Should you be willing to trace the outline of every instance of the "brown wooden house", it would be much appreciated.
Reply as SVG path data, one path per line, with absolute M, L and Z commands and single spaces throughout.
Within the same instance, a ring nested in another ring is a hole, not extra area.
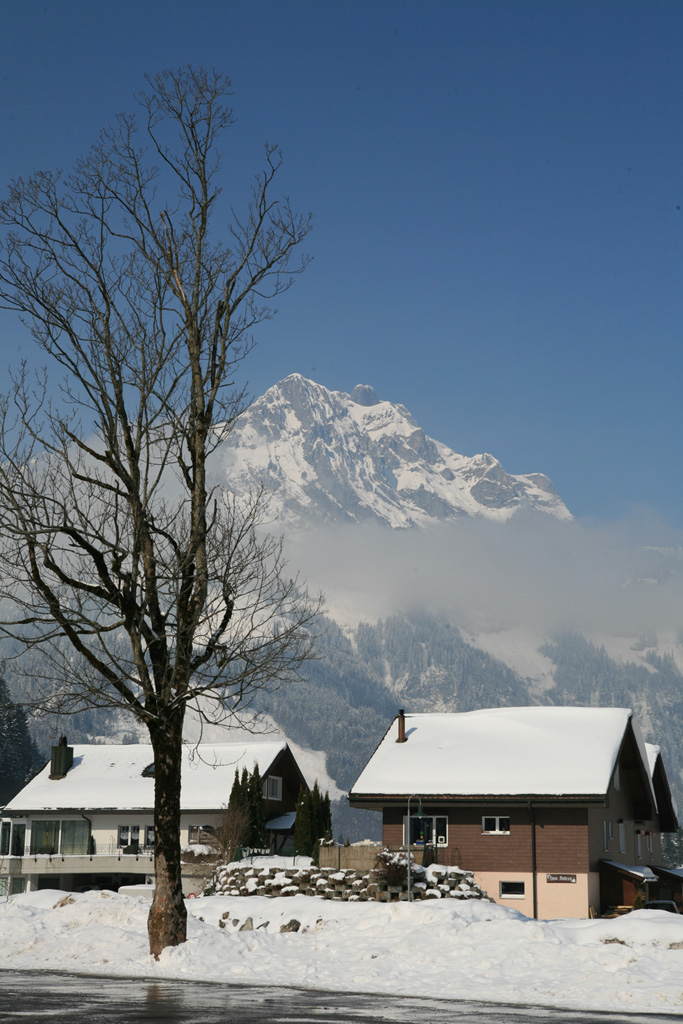
M 630 709 L 534 706 L 447 714 L 398 714 L 350 792 L 350 806 L 381 811 L 383 818 L 383 842 L 390 847 L 404 846 L 409 838 L 414 849 L 435 860 L 473 871 L 477 882 L 493 899 L 535 917 L 583 917 L 632 902 L 638 889 L 653 899 L 672 880 L 661 870 L 661 832 L 676 831 L 677 821 L 659 748 L 645 745 Z

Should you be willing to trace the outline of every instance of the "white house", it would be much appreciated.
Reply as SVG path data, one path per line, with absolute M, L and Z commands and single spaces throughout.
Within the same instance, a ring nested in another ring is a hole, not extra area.
M 152 747 L 146 744 L 66 746 L 53 747 L 52 761 L 5 806 L 0 829 L 0 891 L 13 893 L 42 888 L 78 889 L 95 886 L 118 889 L 120 885 L 143 882 L 154 874 L 153 837 L 154 776 Z M 301 786 L 308 785 L 286 741 L 184 745 L 181 778 L 181 846 L 198 845 L 219 820 L 229 798 L 236 769 L 252 773 L 257 763 L 262 780 L 268 832 L 283 839 L 293 826 L 295 804 Z

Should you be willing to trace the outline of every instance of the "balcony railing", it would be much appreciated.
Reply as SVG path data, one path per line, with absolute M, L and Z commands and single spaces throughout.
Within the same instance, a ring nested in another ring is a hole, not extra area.
M 120 847 L 115 840 L 101 842 L 92 843 L 92 849 L 79 851 L 67 850 L 43 850 L 27 849 L 21 854 L 3 855 L 9 859 L 13 857 L 18 859 L 25 858 L 36 859 L 40 858 L 59 859 L 63 860 L 74 857 L 93 859 L 99 857 L 108 857 L 129 858 L 147 857 L 152 858 L 154 854 L 153 845 L 131 845 L 124 847 Z

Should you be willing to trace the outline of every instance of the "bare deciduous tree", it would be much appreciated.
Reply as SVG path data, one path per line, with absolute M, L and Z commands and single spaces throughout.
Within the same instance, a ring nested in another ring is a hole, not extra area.
M 215 841 L 222 863 L 229 863 L 234 859 L 239 847 L 247 843 L 251 824 L 248 808 L 243 806 L 229 807 L 225 804 L 215 829 Z
M 256 689 L 287 679 L 310 653 L 309 625 L 316 611 L 303 590 L 285 574 L 280 544 L 259 531 L 263 516 L 259 494 L 243 503 L 211 484 L 209 458 L 245 406 L 245 393 L 232 381 L 236 366 L 250 350 L 253 327 L 272 314 L 270 302 L 306 264 L 306 257 L 294 259 L 310 221 L 271 196 L 281 160 L 278 149 L 266 146 L 265 168 L 256 178 L 242 215 L 221 197 L 219 139 L 232 122 L 229 78 L 188 67 L 147 78 L 148 90 L 137 97 L 143 116 L 121 115 L 68 174 L 43 172 L 13 182 L 0 210 L 5 232 L 0 252 L 0 294 L 4 306 L 20 313 L 47 362 L 42 376 L 18 368 L 0 405 L 0 592 L 15 610 L 4 622 L 4 634 L 47 651 L 52 686 L 35 700 L 44 708 L 65 712 L 100 706 L 125 708 L 147 727 L 154 752 L 156 893 L 148 920 L 151 952 L 185 940 L 186 917 L 181 888 L 179 830 L 182 727 L 188 704 L 216 717 L 238 713 Z

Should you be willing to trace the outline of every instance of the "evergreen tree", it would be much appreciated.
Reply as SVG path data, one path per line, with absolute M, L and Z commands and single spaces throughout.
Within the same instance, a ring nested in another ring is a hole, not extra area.
M 328 790 L 326 791 L 323 800 L 323 819 L 322 823 L 323 827 L 322 838 L 329 840 L 333 839 L 332 830 L 331 803 Z
M 331 812 L 329 796 L 327 792 L 323 796 L 316 780 L 312 791 L 308 794 L 309 812 L 311 827 L 312 848 L 311 852 L 314 862 L 318 864 L 320 842 L 331 837 Z
M 261 849 L 265 846 L 265 817 L 263 797 L 263 785 L 258 766 L 256 763 L 249 779 L 248 786 L 248 802 L 250 817 L 250 836 L 249 843 L 252 848 Z
M 662 834 L 662 860 L 664 865 L 670 868 L 679 868 L 683 866 L 683 828 L 679 828 L 676 833 L 666 834 Z
M 328 791 L 323 797 L 316 779 L 313 790 L 309 791 L 302 786 L 300 790 L 296 805 L 295 838 L 295 845 L 297 853 L 311 856 L 317 864 L 320 839 L 332 838 L 331 813 L 331 807 Z
M 227 816 L 246 822 L 246 832 L 243 842 L 253 848 L 262 849 L 266 843 L 265 813 L 263 797 L 263 784 L 257 763 L 251 773 L 244 767 L 240 776 L 238 769 L 235 770 L 235 776 L 227 808 Z
M 242 771 L 240 782 L 240 805 L 247 808 L 249 807 L 249 774 L 247 769 L 245 766 Z
M 25 712 L 11 700 L 9 691 L 4 681 L 0 677 L 0 761 L 2 768 L 0 775 L 0 807 L 12 799 L 43 765 L 44 761 L 37 749 L 29 733 Z
M 322 835 L 323 829 L 323 819 L 322 798 L 317 780 L 316 779 L 313 789 L 309 795 L 310 814 L 311 826 L 311 836 L 314 844 L 317 844 Z
M 296 805 L 296 814 L 294 835 L 295 847 L 297 854 L 310 855 L 312 851 L 313 844 L 313 840 L 311 832 L 311 819 L 310 796 L 309 792 L 302 786 L 300 789 Z
M 233 784 L 227 806 L 228 811 L 232 811 L 235 810 L 241 806 L 241 790 L 238 770 L 236 767 Z

